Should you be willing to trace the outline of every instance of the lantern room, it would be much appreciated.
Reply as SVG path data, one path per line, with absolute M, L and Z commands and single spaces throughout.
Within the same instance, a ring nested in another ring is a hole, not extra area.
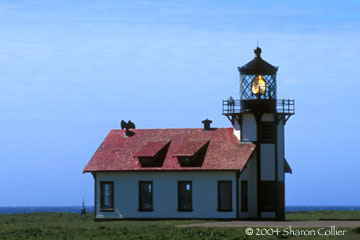
M 294 100 L 284 99 L 277 99 L 277 85 L 276 80 L 278 68 L 265 61 L 261 56 L 262 51 L 260 47 L 256 47 L 254 51 L 255 55 L 254 59 L 241 67 L 238 67 L 240 75 L 240 99 L 236 100 L 231 97 L 227 100 L 223 100 L 223 115 L 227 116 L 232 123 L 234 123 L 234 118 L 238 118 L 238 114 L 251 113 L 255 114 L 264 113 L 272 113 L 283 114 L 285 117 L 285 121 L 292 115 L 295 113 L 294 104 Z
M 262 49 L 258 47 L 254 50 L 255 58 L 244 66 L 238 68 L 240 75 L 240 82 L 241 80 L 240 89 L 240 100 L 263 99 L 276 99 L 276 75 L 278 68 L 271 65 L 261 58 Z

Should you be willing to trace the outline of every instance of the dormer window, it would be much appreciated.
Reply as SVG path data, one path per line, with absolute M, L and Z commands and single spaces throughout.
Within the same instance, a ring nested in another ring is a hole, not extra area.
M 137 152 L 134 157 L 137 157 L 142 167 L 160 167 L 162 166 L 168 150 L 170 143 L 170 141 L 160 141 L 156 142 L 150 141 L 142 145 Z
M 143 164 L 150 164 L 154 161 L 154 157 L 138 157 L 140 163 Z
M 189 156 L 179 156 L 177 157 L 180 164 L 181 163 L 191 163 L 193 159 L 193 157 Z
M 191 167 L 201 166 L 206 154 L 207 146 L 208 148 L 209 140 L 207 139 L 193 139 L 186 142 L 178 149 L 177 150 L 173 156 L 177 157 L 178 161 L 181 166 L 186 167 L 188 166 Z

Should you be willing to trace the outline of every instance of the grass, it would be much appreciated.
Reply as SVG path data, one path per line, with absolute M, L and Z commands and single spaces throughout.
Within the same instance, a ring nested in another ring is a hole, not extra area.
M 171 239 L 232 239 L 236 240 L 249 239 L 260 239 L 255 236 L 246 236 L 244 227 L 238 228 L 202 227 L 193 227 L 179 228 L 175 225 L 197 223 L 210 221 L 194 220 L 164 221 L 128 221 L 106 222 L 94 222 L 92 216 L 82 217 L 78 214 L 68 213 L 31 213 L 29 214 L 18 214 L 0 215 L 0 239 L 5 239 L 9 240 L 14 239 L 40 239 L 110 239 L 148 239 L 152 240 Z M 360 211 L 355 212 L 339 211 L 316 211 L 310 212 L 287 213 L 287 218 L 293 220 L 306 220 L 331 219 L 335 218 L 340 219 L 359 219 L 360 215 Z M 332 237 L 328 238 L 324 237 L 291 237 L 282 239 L 342 239 L 351 240 L 360 239 L 360 226 L 357 228 L 347 228 L 347 234 L 343 237 Z M 261 237 L 261 239 L 281 239 L 274 236 Z

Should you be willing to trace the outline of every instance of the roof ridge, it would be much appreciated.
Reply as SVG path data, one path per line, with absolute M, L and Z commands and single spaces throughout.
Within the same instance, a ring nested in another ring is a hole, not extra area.
M 201 127 L 199 128 L 143 128 L 131 129 L 131 131 L 136 130 L 191 130 L 204 129 Z M 217 127 L 219 128 L 214 128 L 214 130 L 207 130 L 209 131 L 213 131 L 219 129 L 232 129 L 232 127 Z M 124 129 L 111 129 L 111 131 L 115 130 L 124 131 Z

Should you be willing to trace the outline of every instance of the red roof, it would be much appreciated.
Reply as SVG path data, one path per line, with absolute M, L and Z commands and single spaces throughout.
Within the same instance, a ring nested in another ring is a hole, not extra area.
M 84 168 L 84 172 L 109 171 L 138 171 L 161 170 L 239 170 L 243 169 L 255 148 L 255 144 L 251 143 L 241 143 L 236 137 L 233 132 L 233 128 L 221 128 L 205 131 L 201 128 L 188 128 L 184 129 L 135 129 L 131 130 L 135 135 L 124 138 L 125 130 L 111 130 L 107 136 L 88 163 Z M 203 146 L 203 145 L 209 142 L 203 163 L 198 167 L 188 167 L 180 166 L 176 155 L 183 154 L 190 154 Z M 137 157 L 144 154 L 154 154 L 170 141 L 171 141 L 162 167 L 142 167 Z M 193 148 L 190 143 L 195 143 Z
M 173 156 L 192 156 L 201 149 L 204 145 L 208 143 L 210 139 L 191 139 L 189 140 L 184 142 L 182 146 L 181 146 L 175 151 Z
M 134 157 L 153 157 L 164 147 L 170 142 L 168 141 L 148 141 L 150 142 L 146 142 L 141 145 L 139 151 L 134 154 Z

